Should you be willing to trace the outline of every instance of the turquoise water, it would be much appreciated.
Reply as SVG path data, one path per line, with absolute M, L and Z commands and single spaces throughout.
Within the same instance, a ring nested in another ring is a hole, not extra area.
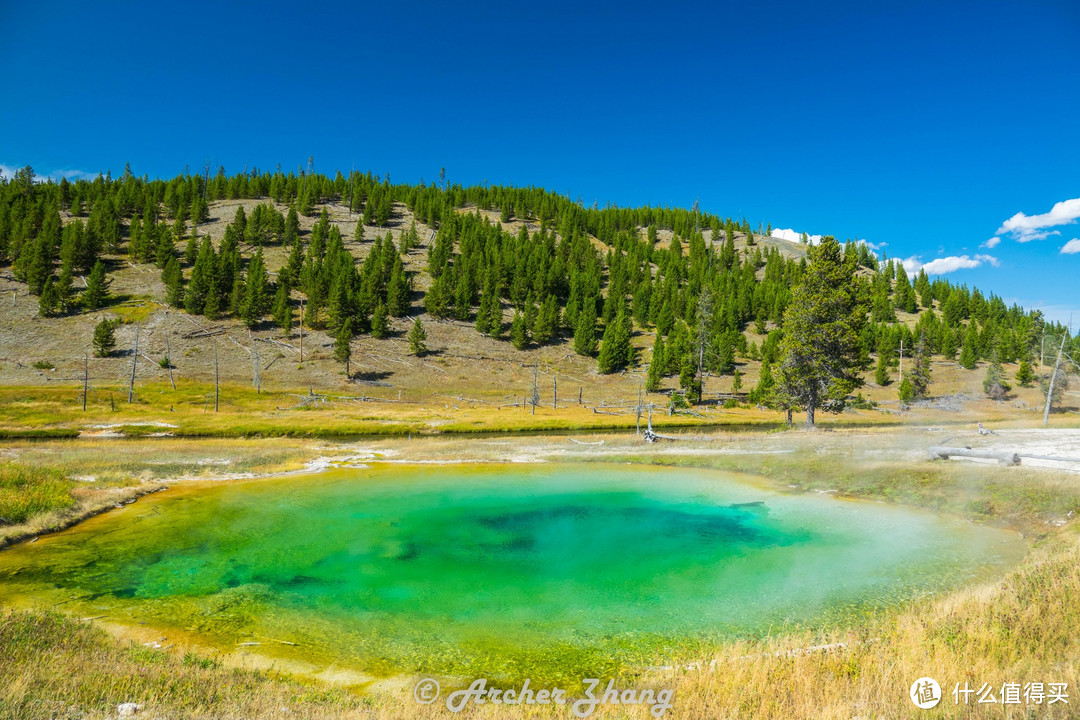
M 531 465 L 527 466 L 376 466 L 286 478 L 169 490 L 51 537 L 0 554 L 0 596 L 29 596 L 121 622 L 181 629 L 222 648 L 258 641 L 262 652 L 379 675 L 416 672 L 492 677 L 605 677 L 623 668 L 691 656 L 703 644 L 735 636 L 762 634 L 794 625 L 818 626 L 836 623 L 993 572 L 1018 559 L 1023 546 L 1011 535 L 920 512 L 817 495 L 784 495 L 747 479 L 716 472 L 619 466 Z

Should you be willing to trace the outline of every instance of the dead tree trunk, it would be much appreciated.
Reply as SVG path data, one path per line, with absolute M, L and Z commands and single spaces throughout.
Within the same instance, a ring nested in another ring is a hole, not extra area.
M 535 415 L 536 407 L 539 401 L 539 395 L 537 382 L 538 378 L 538 366 L 534 361 L 531 406 L 531 414 Z
M 1053 371 L 1048 382 L 1048 388 L 1043 418 L 1043 428 L 1048 425 L 1049 414 L 1052 402 L 1053 395 L 1053 391 L 1057 373 L 1059 369 L 1066 336 L 1063 333 L 1061 343 Z
M 88 385 L 88 354 L 84 354 L 84 382 L 82 402 L 82 409 L 85 413 L 87 405 Z
M 1021 464 L 1020 456 L 1016 452 L 987 449 L 979 449 L 936 446 L 929 448 L 928 452 L 931 459 L 947 459 L 951 457 L 962 457 L 994 460 L 1003 465 L 1013 466 Z
M 253 383 L 257 390 L 257 394 L 261 394 L 261 367 L 257 345 L 256 347 L 252 341 L 253 369 Z
M 166 335 L 166 340 L 167 350 L 166 355 L 171 386 L 174 391 L 176 388 L 173 373 L 173 366 L 171 360 L 171 347 L 169 335 Z
M 215 412 L 218 412 L 219 408 L 219 373 L 218 350 L 218 346 L 215 338 L 214 345 L 215 373 L 214 378 L 214 388 Z
M 128 400 L 129 404 L 133 402 L 134 385 L 135 381 L 138 352 L 140 326 L 137 324 L 134 346 L 132 366 Z

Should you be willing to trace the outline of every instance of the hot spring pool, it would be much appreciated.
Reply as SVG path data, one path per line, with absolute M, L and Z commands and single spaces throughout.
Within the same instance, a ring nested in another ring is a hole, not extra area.
M 377 466 L 265 480 L 173 488 L 39 541 L 0 552 L 0 598 L 55 604 L 83 615 L 104 615 L 114 622 L 180 630 L 226 650 L 250 641 L 260 653 L 379 676 L 416 672 L 483 677 L 606 677 L 625 667 L 689 657 L 704 644 L 735 636 L 779 631 L 786 625 L 825 626 L 1004 570 L 1021 557 L 1025 545 L 1013 534 L 922 512 L 813 494 L 785 494 L 749 478 L 711 471 L 577 464 L 573 465 Z

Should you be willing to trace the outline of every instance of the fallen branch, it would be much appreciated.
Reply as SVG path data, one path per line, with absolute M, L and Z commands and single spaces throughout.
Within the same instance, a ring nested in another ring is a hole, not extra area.
M 1012 466 L 1020 465 L 1020 457 L 1016 452 L 987 449 L 981 449 L 936 446 L 928 448 L 930 459 L 948 459 L 952 457 L 963 457 L 979 459 L 995 460 L 1003 465 Z
M 287 348 L 295 352 L 300 353 L 298 348 L 287 343 L 267 338 L 254 338 L 255 341 L 268 343 Z

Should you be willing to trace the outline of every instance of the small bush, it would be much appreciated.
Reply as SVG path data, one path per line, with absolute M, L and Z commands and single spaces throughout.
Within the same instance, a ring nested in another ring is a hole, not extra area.
M 868 410 L 877 407 L 876 401 L 867 398 L 860 393 L 859 391 L 854 398 L 849 401 L 848 405 L 853 408 L 856 409 Z
M 118 319 L 102 319 L 95 327 L 92 340 L 95 357 L 109 357 L 116 346 L 115 330 L 120 322 Z
M 54 365 L 47 361 L 42 360 L 33 363 L 33 368 L 41 370 L 50 370 L 54 369 Z

